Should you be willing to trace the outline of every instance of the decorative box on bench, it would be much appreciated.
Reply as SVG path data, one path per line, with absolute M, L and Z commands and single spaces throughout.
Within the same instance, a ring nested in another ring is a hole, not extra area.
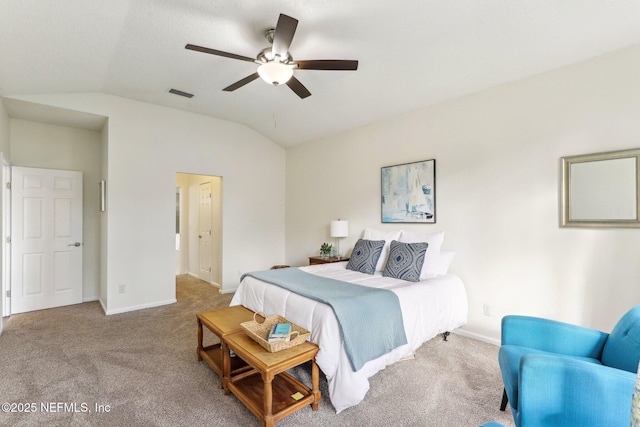
M 254 317 L 252 321 L 244 322 L 240 324 L 248 336 L 254 340 L 269 352 L 277 352 L 301 344 L 307 340 L 311 332 L 289 321 L 285 318 L 279 315 L 265 316 L 260 313 L 254 313 Z M 269 342 L 266 338 L 274 325 L 280 323 L 290 323 L 292 332 L 288 341 Z M 256 322 L 256 314 L 266 318 L 262 323 Z

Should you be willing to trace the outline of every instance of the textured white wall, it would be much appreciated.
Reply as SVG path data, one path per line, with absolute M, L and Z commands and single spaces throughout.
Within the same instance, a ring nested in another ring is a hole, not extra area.
M 350 238 L 343 240 L 343 248 L 351 248 L 366 226 L 388 230 L 403 228 L 414 231 L 446 231 L 444 248 L 458 251 L 451 270 L 463 277 L 469 297 L 469 321 L 464 332 L 496 341 L 499 337 L 501 316 L 512 313 L 540 315 L 609 330 L 620 316 L 633 305 L 640 303 L 639 229 L 565 229 L 559 227 L 560 160 L 562 156 L 640 147 L 640 46 L 618 52 L 357 129 L 287 150 L 287 188 L 286 261 L 291 264 L 305 264 L 307 256 L 316 254 L 321 243 L 329 240 L 329 222 L 338 218 L 349 220 Z M 428 159 L 436 159 L 437 224 L 380 224 L 380 167 Z M 491 307 L 491 316 L 483 316 L 483 304 Z
M 101 167 L 101 139 L 100 132 L 17 119 L 10 119 L 10 147 L 13 166 L 82 171 L 83 175 L 83 301 L 97 300 L 99 296 L 100 268 L 100 231 L 99 186 Z
M 222 176 L 224 180 L 223 211 L 223 266 L 222 291 L 231 291 L 237 287 L 242 273 L 266 268 L 284 261 L 284 223 L 285 153 L 282 148 L 245 126 L 173 109 L 151 105 L 103 94 L 64 94 L 60 95 L 34 95 L 15 97 L 26 101 L 108 116 L 107 181 L 107 245 L 105 257 L 107 288 L 106 307 L 108 314 L 175 302 L 175 181 L 177 172 Z M 119 284 L 126 284 L 126 293 L 118 293 Z

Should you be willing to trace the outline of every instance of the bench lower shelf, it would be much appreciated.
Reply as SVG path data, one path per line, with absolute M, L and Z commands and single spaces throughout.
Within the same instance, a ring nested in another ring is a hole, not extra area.
M 264 407 L 265 397 L 265 385 L 259 372 L 253 369 L 232 378 L 228 385 L 229 390 L 252 412 L 259 418 L 264 420 L 265 414 L 271 414 L 273 423 L 280 420 L 303 407 L 314 403 L 314 398 L 312 390 L 287 373 L 283 372 L 276 375 L 271 383 L 272 397 L 272 404 L 271 411 Z M 297 400 L 291 396 L 298 393 L 303 396 Z

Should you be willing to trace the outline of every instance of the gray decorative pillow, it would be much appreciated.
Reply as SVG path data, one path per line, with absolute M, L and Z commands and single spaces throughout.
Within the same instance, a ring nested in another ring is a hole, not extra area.
M 376 241 L 359 239 L 355 245 L 346 268 L 351 270 L 373 275 L 377 263 L 385 243 L 385 240 Z
M 393 240 L 390 245 L 390 251 L 386 266 L 383 272 L 383 276 L 395 278 L 413 282 L 419 281 L 422 268 L 428 243 L 424 242 L 412 243 L 404 243 Z

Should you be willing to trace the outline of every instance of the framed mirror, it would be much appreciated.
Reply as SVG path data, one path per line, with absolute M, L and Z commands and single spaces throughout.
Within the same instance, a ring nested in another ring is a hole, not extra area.
M 638 214 L 640 210 L 640 199 L 639 195 L 640 183 L 640 149 L 629 150 L 562 157 L 562 200 L 561 227 L 617 227 L 621 228 L 640 227 L 640 220 Z

